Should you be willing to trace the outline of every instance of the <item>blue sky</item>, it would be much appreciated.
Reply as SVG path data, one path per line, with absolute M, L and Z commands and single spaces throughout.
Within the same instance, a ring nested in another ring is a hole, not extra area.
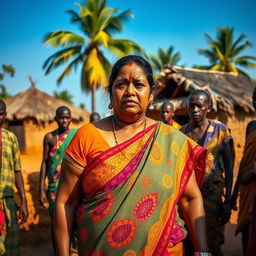
M 171 45 L 181 53 L 182 59 L 180 64 L 186 64 L 186 67 L 191 67 L 195 64 L 208 64 L 208 60 L 196 52 L 197 48 L 207 48 L 207 44 L 203 33 L 207 33 L 214 37 L 217 26 L 227 26 L 235 28 L 235 36 L 246 34 L 248 40 L 253 43 L 253 47 L 245 51 L 244 55 L 256 56 L 256 24 L 255 20 L 256 0 L 217 0 L 213 1 L 169 0 L 132 0 L 128 1 L 114 0 L 108 0 L 108 6 L 122 11 L 129 9 L 134 12 L 135 17 L 124 24 L 124 31 L 120 34 L 115 35 L 116 38 L 126 38 L 134 40 L 141 45 L 148 54 L 156 52 L 159 47 L 166 49 Z M 43 62 L 57 50 L 42 46 L 42 40 L 46 33 L 61 29 L 79 32 L 74 26 L 69 23 L 69 15 L 64 12 L 70 9 L 78 11 L 78 7 L 73 4 L 81 0 L 46 0 L 42 1 L 22 0 L 14 0 L 10 1 L 2 1 L 0 11 L 0 31 L 1 35 L 0 46 L 0 64 L 12 64 L 16 70 L 16 74 L 14 78 L 5 77 L 4 82 L 9 92 L 14 95 L 29 88 L 30 84 L 27 77 L 31 75 L 36 80 L 38 88 L 52 95 L 55 90 L 60 91 L 66 89 L 74 96 L 73 100 L 77 106 L 82 102 L 86 104 L 86 109 L 91 110 L 91 97 L 82 93 L 80 89 L 80 70 L 71 74 L 69 78 L 65 79 L 58 88 L 55 81 L 64 68 L 60 67 L 45 77 L 42 67 Z M 102 114 L 107 113 L 108 95 L 97 91 L 97 111 Z M 256 70 L 246 70 L 252 77 L 256 78 Z M 116 60 L 111 58 L 112 63 Z

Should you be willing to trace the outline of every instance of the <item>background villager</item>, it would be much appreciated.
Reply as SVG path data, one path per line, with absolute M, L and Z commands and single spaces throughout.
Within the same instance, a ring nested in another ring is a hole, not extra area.
M 53 219 L 55 204 L 56 194 L 59 181 L 60 172 L 63 156 L 66 149 L 77 130 L 78 129 L 70 129 L 70 124 L 72 119 L 71 112 L 69 108 L 65 106 L 60 106 L 56 111 L 55 121 L 57 122 L 58 128 L 55 130 L 45 135 L 43 145 L 43 157 L 41 165 L 39 183 L 39 201 L 42 206 L 45 207 L 49 206 L 49 213 Z M 48 186 L 46 190 L 45 186 L 45 182 L 46 176 L 48 179 Z
M 0 255 L 11 256 L 20 256 L 19 224 L 24 223 L 27 219 L 28 215 L 27 202 L 24 187 L 23 179 L 21 171 L 21 167 L 20 156 L 17 138 L 12 132 L 2 128 L 2 126 L 6 116 L 6 105 L 4 101 L 0 100 L 0 170 L 0 208 L 1 216 L 5 218 L 2 220 L 0 230 Z M 14 199 L 15 189 L 16 185 L 20 199 L 20 205 L 18 207 Z M 18 211 L 18 218 L 17 215 L 17 209 Z
M 153 99 L 154 84 L 152 70 L 148 62 L 138 56 L 131 55 L 121 58 L 113 67 L 109 82 L 109 92 L 114 114 L 95 123 L 86 125 L 80 128 L 67 149 L 64 157 L 56 200 L 55 233 L 57 255 L 67 256 L 69 252 L 70 237 L 74 230 L 75 222 L 77 227 L 79 255 L 89 254 L 120 255 L 132 254 L 155 255 L 171 255 L 175 250 L 178 255 L 182 254 L 182 241 L 186 234 L 183 223 L 179 217 L 177 209 L 178 203 L 184 214 L 192 237 L 195 251 L 207 252 L 207 248 L 205 236 L 205 219 L 202 199 L 196 180 L 200 183 L 203 176 L 206 151 L 192 140 L 172 127 L 161 122 L 157 122 L 145 116 L 148 105 Z
M 256 249 L 255 236 L 256 238 L 256 119 L 247 124 L 246 135 L 246 140 L 243 157 L 240 163 L 237 180 L 234 189 L 232 197 L 233 209 L 237 210 L 236 203 L 239 192 L 239 208 L 237 226 L 236 231 L 236 235 L 241 232 L 242 236 L 242 240 L 243 250 L 244 255 L 255 255 Z M 253 101 L 253 105 L 256 111 L 256 88 L 255 88 L 252 95 Z
M 162 120 L 164 123 L 172 126 L 177 129 L 179 129 L 183 126 L 180 125 L 174 120 L 173 119 L 175 113 L 174 112 L 174 107 L 172 103 L 170 102 L 164 102 L 161 107 L 160 109 L 160 113 Z
M 95 122 L 101 119 L 101 117 L 99 113 L 97 112 L 93 112 L 91 113 L 89 118 L 90 122 L 91 123 Z
M 201 188 L 206 214 L 206 220 L 207 240 L 210 252 L 211 251 L 215 256 L 222 255 L 221 246 L 224 242 L 224 229 L 225 225 L 229 220 L 231 213 L 231 195 L 233 175 L 234 153 L 233 139 L 229 129 L 224 124 L 217 121 L 208 119 L 207 116 L 211 109 L 211 100 L 210 96 L 206 91 L 200 90 L 195 90 L 190 95 L 188 99 L 188 110 L 191 122 L 183 126 L 181 130 L 201 146 L 207 148 L 206 173 Z M 221 200 L 224 195 L 224 201 Z

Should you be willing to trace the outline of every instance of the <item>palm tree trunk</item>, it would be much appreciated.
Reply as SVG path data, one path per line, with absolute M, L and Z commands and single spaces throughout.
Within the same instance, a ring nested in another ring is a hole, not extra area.
M 96 112 L 96 86 L 97 85 L 93 84 L 92 89 L 92 112 Z

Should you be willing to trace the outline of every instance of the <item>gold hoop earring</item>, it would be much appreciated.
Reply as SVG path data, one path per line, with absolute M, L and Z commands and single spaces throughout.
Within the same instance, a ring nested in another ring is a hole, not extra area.
M 114 108 L 113 107 L 112 103 L 109 103 L 108 107 L 110 110 Z

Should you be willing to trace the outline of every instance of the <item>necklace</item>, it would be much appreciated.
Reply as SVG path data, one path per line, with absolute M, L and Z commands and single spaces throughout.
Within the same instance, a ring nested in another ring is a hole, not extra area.
M 127 159 L 128 161 L 131 159 L 128 159 L 121 149 L 120 149 L 116 134 L 116 127 L 114 115 L 112 118 L 113 134 L 116 146 L 118 146 L 119 151 L 123 157 Z M 144 136 L 144 132 L 146 128 L 146 117 L 144 120 L 143 136 L 142 136 L 139 145 L 138 143 L 138 148 L 141 144 Z

